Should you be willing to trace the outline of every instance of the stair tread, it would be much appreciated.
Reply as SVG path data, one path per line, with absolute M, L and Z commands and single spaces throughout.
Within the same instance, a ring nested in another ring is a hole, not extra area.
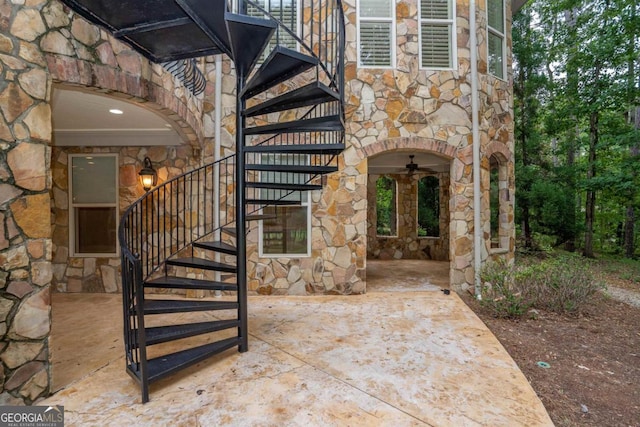
M 256 221 L 273 219 L 277 218 L 277 215 L 273 214 L 257 214 L 253 215 L 247 215 L 245 219 L 247 220 L 245 221 Z
M 144 314 L 151 314 L 176 313 L 184 312 L 201 311 L 217 310 L 236 309 L 238 306 L 237 302 L 231 301 L 211 301 L 179 299 L 178 300 L 172 299 L 167 300 L 155 299 L 145 299 L 144 304 Z
M 247 99 L 268 89 L 284 81 L 317 65 L 319 61 L 315 58 L 282 46 L 277 46 L 272 50 L 259 69 L 246 84 L 241 94 L 243 98 Z
M 169 354 L 152 359 L 147 361 L 148 377 L 149 382 L 156 381 L 182 369 L 183 369 L 240 344 L 240 337 L 230 338 Z
M 196 257 L 182 257 L 184 258 L 179 258 L 167 260 L 166 263 L 170 265 L 197 268 L 215 271 L 220 271 L 232 273 L 235 273 L 237 270 L 236 266 L 231 265 L 218 262 Z
M 332 101 L 339 101 L 339 94 L 320 82 L 314 82 L 278 96 L 254 106 L 244 111 L 245 116 L 250 117 L 307 106 L 316 105 Z
M 220 231 L 224 232 L 229 235 L 234 237 L 238 235 L 237 234 L 235 227 L 224 227 L 220 229 L 222 230 Z
M 259 171 L 273 171 L 278 172 L 299 173 L 317 175 L 331 173 L 338 170 L 338 166 L 329 166 L 295 165 L 286 165 L 264 164 L 246 164 L 244 169 Z
M 343 151 L 346 146 L 342 143 L 335 144 L 302 144 L 280 145 L 264 145 L 248 146 L 244 148 L 245 152 L 258 153 L 284 153 L 307 154 L 319 154 L 328 153 L 337 154 Z
M 237 319 L 231 319 L 229 320 L 219 320 L 204 322 L 182 324 L 145 328 L 146 342 L 147 346 L 153 345 L 203 334 L 236 327 L 240 324 Z
M 171 277 L 163 277 L 151 280 L 145 281 L 144 287 L 150 288 L 161 288 L 184 289 L 216 290 L 236 291 L 238 286 L 234 283 L 230 283 L 197 279 L 169 276 Z
M 293 121 L 281 122 L 260 126 L 244 128 L 245 135 L 257 135 L 283 133 L 311 132 L 330 131 L 342 131 L 344 128 L 340 115 L 330 115 L 328 116 L 319 117 L 308 119 L 302 119 Z
M 201 242 L 194 242 L 193 245 L 199 248 L 205 249 L 232 255 L 237 255 L 237 249 L 235 246 L 228 244 L 224 242 L 216 241 L 211 242 L 209 241 L 203 241 Z
M 246 186 L 250 188 L 273 189 L 279 190 L 298 191 L 308 191 L 322 189 L 323 185 L 309 184 L 280 183 L 258 182 L 247 182 Z
M 195 23 L 219 48 L 223 52 L 230 56 L 232 55 L 229 38 L 225 22 L 225 13 L 227 10 L 227 0 L 210 0 L 206 1 L 194 0 L 174 0 L 180 7 Z M 210 10 L 222 11 L 222 13 L 209 13 Z
M 229 35 L 231 50 L 237 72 L 247 77 L 256 64 L 270 40 L 277 27 L 277 23 L 270 19 L 266 19 L 226 12 L 225 17 L 226 24 Z
M 253 205 L 268 205 L 291 206 L 297 206 L 301 204 L 301 201 L 292 200 L 270 199 L 246 199 L 246 204 Z

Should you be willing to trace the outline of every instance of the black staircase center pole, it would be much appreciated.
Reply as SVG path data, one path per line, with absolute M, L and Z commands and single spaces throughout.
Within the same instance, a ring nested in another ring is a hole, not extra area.
M 245 167 L 244 132 L 245 121 L 244 112 L 246 102 L 240 94 L 244 88 L 246 80 L 242 67 L 237 67 L 237 74 L 236 131 L 236 166 L 235 171 L 236 185 L 235 189 L 236 193 L 236 235 L 237 257 L 238 316 L 240 321 L 238 334 L 240 338 L 239 348 L 239 352 L 244 352 L 248 351 L 248 343 L 247 282 L 246 259 L 246 205 L 245 201 L 246 197 L 245 191 L 246 185 Z

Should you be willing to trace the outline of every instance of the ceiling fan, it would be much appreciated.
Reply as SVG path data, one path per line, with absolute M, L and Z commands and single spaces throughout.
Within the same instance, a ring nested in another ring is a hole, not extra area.
M 410 161 L 407 165 L 406 163 L 405 169 L 401 169 L 398 171 L 402 172 L 406 170 L 409 176 L 413 175 L 416 171 L 430 173 L 435 175 L 436 171 L 430 168 L 426 167 L 420 167 L 418 164 L 414 163 L 414 159 L 415 155 L 409 155 Z

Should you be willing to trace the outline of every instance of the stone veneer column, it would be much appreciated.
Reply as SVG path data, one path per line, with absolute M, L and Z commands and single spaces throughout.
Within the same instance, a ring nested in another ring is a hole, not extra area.
M 0 361 L 1 405 L 29 404 L 49 393 L 49 380 L 50 286 L 52 276 L 51 259 L 50 191 L 51 181 L 48 166 L 50 157 L 51 117 L 49 98 L 51 82 L 38 44 L 46 26 L 41 10 L 46 0 L 9 3 L 5 0 L 0 3 L 0 116 L 0 271 Z

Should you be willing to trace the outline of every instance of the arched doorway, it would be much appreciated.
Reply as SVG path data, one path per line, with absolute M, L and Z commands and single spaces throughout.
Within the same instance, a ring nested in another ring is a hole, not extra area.
M 118 97 L 105 95 L 90 89 L 56 84 L 53 88 L 51 99 L 53 133 L 50 164 L 52 179 L 51 201 L 52 223 L 52 261 L 53 267 L 51 307 L 52 311 L 51 345 L 52 377 L 51 390 L 56 391 L 122 356 L 122 331 L 120 264 L 117 241 L 117 226 L 123 211 L 144 192 L 138 174 L 147 158 L 158 173 L 159 180 L 163 181 L 198 165 L 200 161 L 182 128 L 156 109 L 143 108 L 141 104 Z
M 450 255 L 450 229 L 451 215 L 449 206 L 451 158 L 448 147 L 442 147 L 436 142 L 417 139 L 402 139 L 401 144 L 381 144 L 378 150 L 369 148 L 367 189 L 368 212 L 367 249 L 367 292 L 402 290 L 436 290 L 449 287 Z M 394 278 L 389 280 L 391 270 Z

